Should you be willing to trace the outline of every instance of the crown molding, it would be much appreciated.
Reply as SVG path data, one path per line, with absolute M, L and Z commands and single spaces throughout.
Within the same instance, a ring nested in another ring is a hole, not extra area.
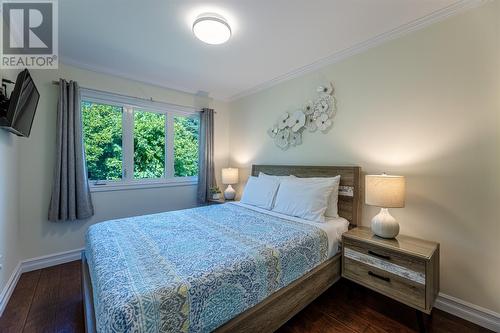
M 109 75 L 121 79 L 132 81 L 143 84 L 169 90 L 180 93 L 210 99 L 210 100 L 216 98 L 208 95 L 210 93 L 203 91 L 193 91 L 184 87 L 169 83 L 169 84 L 155 80 L 150 79 L 145 76 L 132 75 L 124 72 L 97 65 L 90 64 L 78 61 L 68 57 L 60 56 L 60 64 L 101 74 Z M 227 101 L 227 98 L 222 98 L 219 96 L 218 100 Z
M 387 42 L 398 38 L 410 33 L 424 28 L 435 23 L 442 21 L 450 17 L 466 11 L 480 6 L 493 0 L 462 0 L 453 4 L 433 12 L 430 14 L 400 26 L 387 32 L 380 34 L 353 46 L 332 54 L 326 57 L 312 63 L 296 69 L 253 87 L 236 94 L 229 98 L 229 102 L 231 102 L 269 88 L 283 82 L 285 82 L 315 71 L 324 67 L 341 61 L 354 55 L 358 54 Z

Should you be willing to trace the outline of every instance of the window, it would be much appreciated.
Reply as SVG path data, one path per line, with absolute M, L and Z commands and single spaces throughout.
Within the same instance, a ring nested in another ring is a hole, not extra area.
M 166 115 L 139 110 L 134 112 L 134 179 L 163 178 L 165 175 L 165 142 Z
M 191 184 L 196 182 L 198 173 L 199 115 L 194 109 L 111 94 L 86 89 L 82 89 L 82 100 L 81 105 L 83 124 L 84 141 L 89 181 L 93 190 L 105 190 L 152 186 L 163 186 L 173 184 Z
M 199 122 L 199 118 L 191 117 L 178 116 L 174 118 L 174 176 L 179 177 L 194 176 L 198 174 L 198 152 Z
M 89 102 L 83 101 L 82 106 L 85 151 L 88 171 L 88 178 L 92 180 L 118 180 L 122 178 L 122 108 L 116 106 Z

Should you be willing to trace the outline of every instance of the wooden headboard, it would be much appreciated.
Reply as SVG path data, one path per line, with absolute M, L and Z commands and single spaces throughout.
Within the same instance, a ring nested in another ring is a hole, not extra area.
M 361 191 L 360 186 L 361 168 L 353 166 L 302 166 L 280 165 L 252 165 L 252 175 L 257 177 L 260 172 L 270 175 L 284 176 L 291 175 L 304 178 L 311 177 L 333 177 L 339 175 L 341 176 L 339 193 L 338 210 L 340 216 L 348 220 L 353 227 L 361 224 L 361 210 L 360 195 Z

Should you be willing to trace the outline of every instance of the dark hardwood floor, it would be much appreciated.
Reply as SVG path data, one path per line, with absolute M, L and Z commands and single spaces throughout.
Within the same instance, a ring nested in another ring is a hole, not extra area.
M 83 311 L 81 288 L 81 266 L 79 260 L 69 263 L 22 274 L 11 298 L 0 320 L 0 333 L 15 332 L 84 332 Z
M 81 267 L 79 261 L 69 263 L 31 272 L 22 275 L 3 315 L 0 319 L 0 333 L 15 332 L 84 332 L 83 309 L 81 293 Z M 283 333 L 328 332 L 366 333 L 373 332 L 417 332 L 416 314 L 412 309 L 345 280 L 341 280 L 277 331 Z M 434 308 L 432 315 L 425 320 L 430 332 L 490 332 L 480 327 Z

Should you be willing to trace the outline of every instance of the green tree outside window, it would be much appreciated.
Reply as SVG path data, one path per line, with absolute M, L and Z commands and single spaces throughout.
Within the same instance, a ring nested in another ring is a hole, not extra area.
M 140 111 L 134 111 L 134 178 L 159 178 L 164 177 L 165 173 L 165 122 L 166 118 L 164 114 L 160 114 Z
M 194 176 L 198 175 L 198 164 L 199 158 L 198 154 L 199 126 L 199 119 L 188 117 L 179 117 L 174 118 L 174 176 L 179 177 Z
M 122 177 L 122 108 L 116 106 L 86 102 L 82 102 L 83 125 L 84 141 L 88 173 L 89 180 L 120 180 Z
M 165 178 L 166 156 L 173 156 L 174 171 L 174 177 L 189 177 L 198 175 L 199 118 L 187 116 L 173 116 L 174 134 L 173 151 L 171 155 L 166 154 L 166 115 L 135 109 L 133 115 L 134 170 L 133 179 L 152 179 Z M 82 106 L 84 141 L 88 173 L 88 179 L 93 180 L 122 180 L 123 153 L 122 149 L 123 123 L 123 107 L 83 101 Z

